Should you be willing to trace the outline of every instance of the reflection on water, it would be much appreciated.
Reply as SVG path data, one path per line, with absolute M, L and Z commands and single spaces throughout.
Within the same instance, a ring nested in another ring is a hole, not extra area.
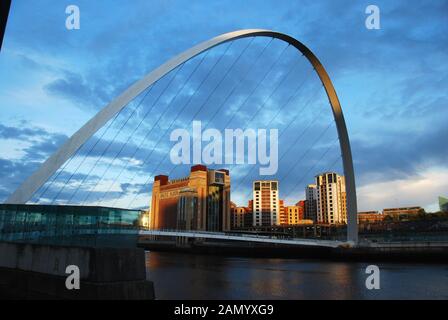
M 154 282 L 157 299 L 448 299 L 448 266 L 440 265 L 377 263 L 381 271 L 381 290 L 367 290 L 365 286 L 367 263 L 351 263 L 309 260 L 245 258 L 173 253 L 148 252 L 146 262 L 148 278 Z

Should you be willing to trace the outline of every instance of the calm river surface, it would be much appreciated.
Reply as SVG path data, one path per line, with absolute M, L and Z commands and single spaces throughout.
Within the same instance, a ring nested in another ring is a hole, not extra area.
M 370 263 L 350 263 L 313 260 L 249 258 L 202 255 L 193 255 L 177 253 L 147 252 L 147 277 L 154 282 L 157 299 L 448 299 L 448 265 L 436 264 L 418 264 L 376 263 L 380 269 L 380 290 L 367 290 L 365 286 L 366 275 L 365 270 Z

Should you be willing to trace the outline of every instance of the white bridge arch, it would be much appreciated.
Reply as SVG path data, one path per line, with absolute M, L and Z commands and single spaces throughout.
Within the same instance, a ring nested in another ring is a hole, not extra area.
M 168 61 L 132 85 L 124 92 L 100 111 L 73 135 L 53 154 L 42 164 L 40 168 L 24 181 L 18 189 L 8 197 L 5 203 L 18 204 L 23 204 L 30 200 L 34 193 L 93 135 L 131 101 L 146 89 L 175 68 L 203 52 L 221 44 L 241 38 L 261 36 L 277 38 L 286 42 L 293 46 L 307 58 L 317 73 L 324 87 L 330 103 L 336 124 L 339 139 L 346 182 L 348 219 L 347 240 L 356 244 L 358 235 L 357 226 L 357 206 L 355 180 L 350 144 L 345 122 L 340 103 L 333 85 L 326 71 L 316 56 L 303 44 L 294 38 L 285 34 L 269 30 L 255 29 L 245 29 L 223 34 L 194 46 Z

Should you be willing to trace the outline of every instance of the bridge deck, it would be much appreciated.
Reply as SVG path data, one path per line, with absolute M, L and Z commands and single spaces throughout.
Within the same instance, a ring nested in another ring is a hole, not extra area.
M 144 230 L 139 233 L 140 236 L 148 236 L 152 235 L 157 236 L 166 236 L 187 237 L 191 238 L 214 239 L 237 241 L 259 242 L 284 244 L 291 245 L 310 246 L 335 248 L 347 244 L 347 242 L 326 240 L 308 239 L 280 239 L 267 236 L 251 235 L 243 234 L 245 235 L 215 232 L 199 231 L 175 231 L 153 230 Z

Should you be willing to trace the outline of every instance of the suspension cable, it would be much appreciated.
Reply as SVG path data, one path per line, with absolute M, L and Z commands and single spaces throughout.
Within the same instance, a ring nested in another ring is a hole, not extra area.
M 218 105 L 215 112 L 212 116 L 207 122 L 204 127 L 204 131 L 208 128 L 209 124 L 213 121 L 220 111 L 222 111 L 221 109 L 226 103 L 235 91 L 239 86 L 241 84 L 247 79 L 250 74 L 250 72 L 256 65 L 264 53 L 267 47 L 271 44 L 274 39 L 275 38 L 271 38 L 269 42 L 266 43 L 266 44 L 261 51 L 253 61 L 252 63 L 244 74 L 244 76 L 240 78 L 226 96 L 222 103 Z M 180 166 L 175 166 L 169 171 L 168 176 L 170 176 L 175 170 L 175 169 L 179 167 Z
M 52 205 L 69 183 L 76 173 L 80 168 L 91 153 L 93 150 L 102 139 L 112 126 L 112 125 L 119 116 L 121 113 L 123 109 L 117 113 L 107 127 L 96 141 L 85 155 L 81 161 L 76 168 L 74 172 L 71 173 L 69 177 L 62 186 L 59 190 L 57 194 L 52 198 L 51 203 Z
M 289 198 L 289 197 L 293 192 L 303 181 L 308 175 L 311 171 L 315 169 L 315 168 L 324 158 L 333 147 L 338 140 L 338 138 L 336 138 L 330 145 L 321 156 L 313 165 L 313 166 L 309 168 L 306 172 L 290 190 L 290 191 L 284 199 Z M 338 157 L 336 159 L 337 161 L 340 157 L 340 155 L 339 154 Z M 330 166 L 332 167 L 334 164 L 334 163 Z
M 219 86 L 225 78 L 227 75 L 233 68 L 252 43 L 255 38 L 254 36 L 238 56 L 232 64 L 224 76 L 215 88 Z M 121 171 L 119 173 L 110 185 L 108 189 L 104 193 L 102 197 L 100 198 L 99 202 L 103 201 L 106 194 L 110 191 L 111 187 L 115 184 L 121 175 L 127 168 L 129 163 L 126 164 L 126 165 L 122 167 Z M 206 102 L 203 103 L 204 106 L 210 97 L 210 94 L 209 96 L 206 101 Z M 135 155 L 138 149 L 136 151 L 131 158 Z M 203 109 L 201 107 L 199 110 Z
M 265 80 L 272 70 L 277 64 L 283 54 L 290 45 L 289 43 L 281 52 L 273 63 L 264 75 L 262 79 L 257 84 L 251 92 L 244 101 L 239 107 L 237 111 L 235 111 L 234 115 L 233 113 L 232 120 L 235 115 L 241 108 L 241 107 L 245 105 L 249 99 L 253 94 Z M 128 207 L 130 207 L 134 201 L 135 201 L 139 194 L 138 192 L 130 203 L 129 203 Z M 148 178 L 144 184 L 148 184 L 151 178 L 150 174 Z M 159 162 L 158 166 L 152 172 L 156 172 L 162 162 Z M 230 122 L 230 121 L 225 125 L 227 126 Z M 169 149 L 168 151 L 167 155 L 169 153 Z
M 42 198 L 46 192 L 47 192 L 50 187 L 56 180 L 59 176 L 68 166 L 82 148 L 82 147 L 86 145 L 84 144 L 78 148 L 73 155 L 64 165 L 58 172 L 50 182 L 51 183 L 46 183 L 46 187 L 42 193 L 38 197 L 38 199 Z M 76 172 L 83 163 L 84 161 L 99 142 L 108 131 L 117 118 L 121 111 L 121 109 L 108 124 L 105 129 L 102 133 L 101 135 L 91 147 L 87 153 L 84 157 L 81 163 L 80 163 L 75 171 Z M 74 174 L 73 172 L 72 174 L 69 178 L 63 185 L 64 187 L 70 181 Z
M 279 140 L 283 135 L 289 128 L 291 124 L 295 122 L 299 115 L 301 115 L 303 111 L 305 111 L 314 99 L 317 94 L 320 91 L 316 89 L 301 109 L 297 112 L 295 116 L 291 118 L 291 119 L 285 128 L 280 132 L 279 136 Z M 243 184 L 247 178 L 256 167 L 257 166 L 252 166 L 252 167 L 245 175 L 240 181 L 234 190 L 234 191 L 239 189 Z M 311 121 L 307 127 L 310 127 L 315 121 L 316 117 Z M 299 139 L 303 136 L 304 132 L 302 132 L 301 137 L 300 135 Z M 321 87 L 316 88 L 320 90 Z M 292 147 L 295 144 L 291 144 Z
M 106 174 L 111 167 L 115 161 L 120 155 L 124 149 L 133 137 L 134 135 L 143 123 L 146 118 L 151 112 L 156 104 L 156 103 L 163 94 L 166 91 L 163 91 L 154 102 L 151 106 L 146 112 L 143 116 L 138 124 L 134 129 L 128 136 L 126 140 L 126 142 L 122 143 L 121 147 L 118 153 L 114 156 L 113 160 L 109 163 L 106 169 L 103 173 L 101 177 L 97 181 L 93 188 L 92 189 L 92 193 L 104 178 Z M 177 73 L 181 70 L 184 64 L 181 64 L 183 65 L 179 68 L 178 68 L 171 80 L 172 80 L 176 77 Z M 115 182 L 115 179 L 114 181 L 109 187 L 107 193 L 111 188 Z M 164 88 L 168 88 L 171 82 Z M 84 200 L 85 201 L 88 199 Z
M 286 174 L 284 174 L 280 180 L 284 180 L 286 176 L 296 168 L 296 167 L 304 158 L 308 153 L 314 146 L 325 134 L 334 123 L 334 121 L 331 121 L 328 125 L 321 133 L 304 153 L 303 153 L 301 157 L 297 158 L 297 159 L 292 167 L 289 170 L 288 169 Z M 243 194 L 247 197 L 249 193 L 251 192 Z M 280 159 L 279 162 L 280 164 Z
M 175 122 L 179 116 L 190 102 L 192 101 L 192 99 L 196 94 L 208 78 L 216 66 L 222 59 L 226 54 L 230 47 L 231 47 L 233 43 L 232 41 L 226 49 L 224 53 L 220 56 L 212 67 L 208 72 L 200 84 L 196 89 L 187 102 L 182 108 L 175 118 L 170 124 L 163 134 L 162 134 L 149 155 L 145 158 L 144 163 L 149 159 L 155 149 L 155 146 L 157 146 L 165 135 Z M 235 60 L 231 67 L 227 71 L 224 76 L 218 84 L 211 93 L 210 93 L 205 101 L 196 113 L 196 116 L 200 112 L 205 105 L 208 100 L 220 84 L 230 71 L 237 60 Z M 162 162 L 160 162 L 152 172 L 156 171 Z M 139 194 L 138 192 L 132 201 L 131 200 L 130 206 Z M 131 182 L 136 178 L 137 171 L 132 178 Z M 149 174 L 148 182 L 151 177 Z M 241 55 L 237 58 L 239 59 Z
M 233 114 L 232 118 L 230 120 L 232 120 L 236 114 L 255 92 L 259 86 L 267 77 L 280 60 L 281 57 L 286 50 L 289 46 L 288 44 L 282 51 L 279 55 L 274 63 L 271 67 L 267 72 L 263 78 L 257 85 L 255 88 L 247 98 Z M 298 61 L 295 66 L 289 70 L 283 78 L 284 79 L 280 80 L 271 92 L 265 99 L 263 103 L 259 106 L 253 117 L 247 122 L 249 123 L 253 120 L 258 113 L 272 96 L 280 86 L 288 77 L 292 72 L 297 65 Z M 170 174 L 179 166 L 174 166 L 170 171 L 168 175 L 172 175 Z M 206 129 L 210 123 L 212 119 L 210 119 L 205 127 Z M 228 122 L 224 128 L 229 124 L 231 124 L 229 120 Z M 215 115 L 217 114 L 216 112 Z
M 177 93 L 170 101 L 164 111 L 154 123 L 150 130 L 149 131 L 150 134 L 156 126 L 158 121 L 160 120 L 167 111 L 171 105 L 172 103 L 188 82 L 198 69 L 204 60 L 208 52 L 205 56 L 204 55 L 198 64 L 197 64 L 188 77 L 181 88 Z M 82 202 L 83 204 L 90 196 L 91 192 L 93 192 L 93 189 L 90 189 L 86 196 Z M 156 101 L 164 94 L 166 89 L 171 85 L 172 81 L 170 81 L 161 94 Z M 180 68 L 179 68 L 171 80 L 173 81 L 176 76 L 180 69 Z M 143 144 L 146 140 L 144 138 L 141 143 Z M 185 63 L 181 65 L 181 68 L 183 67 Z

